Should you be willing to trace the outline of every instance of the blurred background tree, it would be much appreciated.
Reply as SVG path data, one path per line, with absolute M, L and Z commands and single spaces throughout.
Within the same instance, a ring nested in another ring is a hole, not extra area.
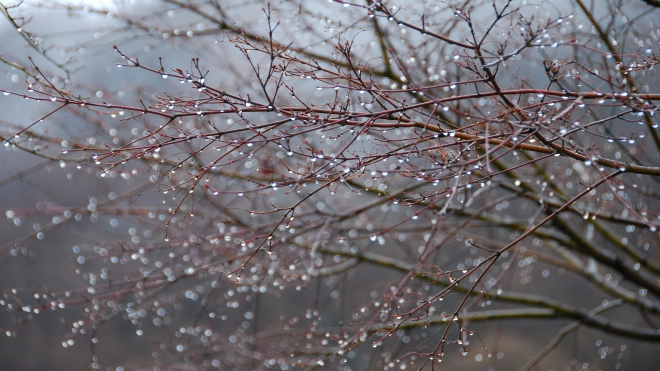
M 1 98 L 0 138 L 3 143 L 0 206 L 7 218 L 0 225 L 1 332 L 0 364 L 8 369 L 207 370 L 310 369 L 366 370 L 379 369 L 652 369 L 660 363 L 659 134 L 656 116 L 660 90 L 656 73 L 660 27 L 653 1 L 375 1 L 147 1 L 2 1 Z

